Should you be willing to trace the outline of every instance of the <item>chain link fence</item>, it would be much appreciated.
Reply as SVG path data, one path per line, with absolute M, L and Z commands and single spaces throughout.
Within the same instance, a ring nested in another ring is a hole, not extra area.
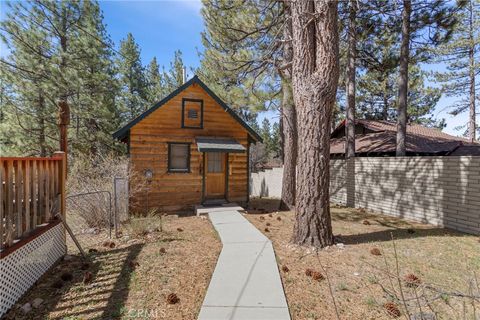
M 112 206 L 112 194 L 108 191 L 95 191 L 68 195 L 66 199 L 67 212 L 66 221 L 83 249 L 86 251 L 91 248 L 101 245 L 105 241 L 112 238 L 112 229 L 114 221 Z M 70 252 L 78 252 L 78 250 L 70 237 L 67 237 L 67 247 Z
M 128 220 L 128 200 L 129 198 L 128 179 L 121 177 L 114 177 L 112 183 L 112 188 L 113 192 L 106 190 L 88 192 L 72 194 L 68 195 L 66 199 L 67 211 L 67 217 L 66 221 L 84 251 L 100 246 L 107 241 L 115 238 L 119 231 L 121 224 Z M 67 245 L 69 252 L 76 253 L 79 251 L 71 238 L 67 235 Z

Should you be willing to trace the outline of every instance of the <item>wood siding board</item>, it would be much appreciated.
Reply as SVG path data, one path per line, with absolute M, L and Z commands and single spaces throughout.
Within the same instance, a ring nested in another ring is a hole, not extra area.
M 7 188 L 6 197 L 6 244 L 7 246 L 11 246 L 13 242 L 13 222 L 14 200 L 14 184 L 13 180 L 14 176 L 13 160 L 7 160 L 6 181 L 6 190 Z
M 25 159 L 24 164 L 24 174 L 23 179 L 24 195 L 24 199 L 23 201 L 25 217 L 24 221 L 25 225 L 25 232 L 30 232 L 31 228 L 31 210 L 30 212 L 31 207 L 30 203 L 31 195 L 31 182 L 30 173 L 31 161 Z
M 3 249 L 4 245 L 5 237 L 4 233 L 6 229 L 4 225 L 5 213 L 5 193 L 4 195 L 5 189 L 4 184 L 6 184 L 5 175 L 5 165 L 6 161 L 0 160 L 0 249 Z
M 45 185 L 44 189 L 45 193 L 45 222 L 47 222 L 51 219 L 50 212 L 51 207 L 50 198 L 50 167 L 49 169 L 48 161 L 43 161 L 44 169 L 44 177 Z
M 32 228 L 36 227 L 38 223 L 38 219 L 37 215 L 38 211 L 38 173 L 37 166 L 38 162 L 35 160 L 33 160 L 32 167 L 31 180 L 32 192 L 31 197 L 32 219 Z
M 38 200 L 37 225 L 42 223 L 45 222 L 45 190 L 44 192 L 45 186 L 45 182 L 43 161 L 39 161 L 37 162 L 38 174 Z
M 24 161 L 16 160 L 15 163 L 15 211 L 16 219 L 15 224 L 16 236 L 20 238 L 23 234 L 23 223 L 24 217 L 23 202 L 23 173 L 22 162 Z

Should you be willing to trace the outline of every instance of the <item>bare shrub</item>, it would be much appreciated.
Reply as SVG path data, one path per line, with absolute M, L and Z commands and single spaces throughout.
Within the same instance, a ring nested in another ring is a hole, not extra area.
M 67 192 L 69 197 L 67 202 L 67 206 L 68 213 L 83 221 L 87 228 L 104 228 L 108 226 L 110 219 L 110 210 L 113 210 L 114 194 L 113 180 L 116 176 L 130 182 L 135 181 L 135 183 L 130 183 L 128 190 L 128 200 L 134 199 L 136 194 L 144 190 L 146 183 L 143 178 L 130 166 L 127 157 L 113 154 L 108 155 L 86 156 L 75 157 L 70 168 L 67 184 Z M 112 198 L 110 203 L 109 193 Z
M 152 232 L 163 231 L 162 222 L 162 215 L 157 213 L 156 210 L 152 210 L 143 217 L 131 217 L 128 222 L 124 224 L 124 226 L 129 234 L 136 237 L 143 236 L 147 234 Z

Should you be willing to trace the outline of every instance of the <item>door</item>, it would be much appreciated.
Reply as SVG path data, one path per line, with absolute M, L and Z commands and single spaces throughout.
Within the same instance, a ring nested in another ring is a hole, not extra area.
M 219 152 L 208 152 L 204 155 L 206 156 L 205 163 L 205 199 L 225 199 L 225 183 L 226 178 L 225 174 L 226 164 L 226 154 Z

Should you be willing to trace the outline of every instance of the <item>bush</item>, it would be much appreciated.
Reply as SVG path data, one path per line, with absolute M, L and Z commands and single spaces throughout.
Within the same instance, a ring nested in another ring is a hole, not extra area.
M 106 156 L 100 155 L 93 157 L 84 156 L 76 157 L 71 164 L 67 182 L 67 213 L 75 217 L 77 222 L 80 217 L 88 228 L 104 228 L 108 226 L 110 219 L 110 213 L 113 215 L 115 201 L 116 196 L 117 208 L 123 209 L 116 212 L 125 212 L 120 218 L 125 221 L 128 217 L 128 201 L 139 192 L 142 192 L 145 185 L 143 177 L 140 177 L 129 165 L 128 157 L 111 154 Z M 117 189 L 117 195 L 115 195 L 113 186 L 114 178 L 121 178 L 125 184 L 124 188 Z M 134 188 L 128 188 L 128 181 L 135 180 Z

